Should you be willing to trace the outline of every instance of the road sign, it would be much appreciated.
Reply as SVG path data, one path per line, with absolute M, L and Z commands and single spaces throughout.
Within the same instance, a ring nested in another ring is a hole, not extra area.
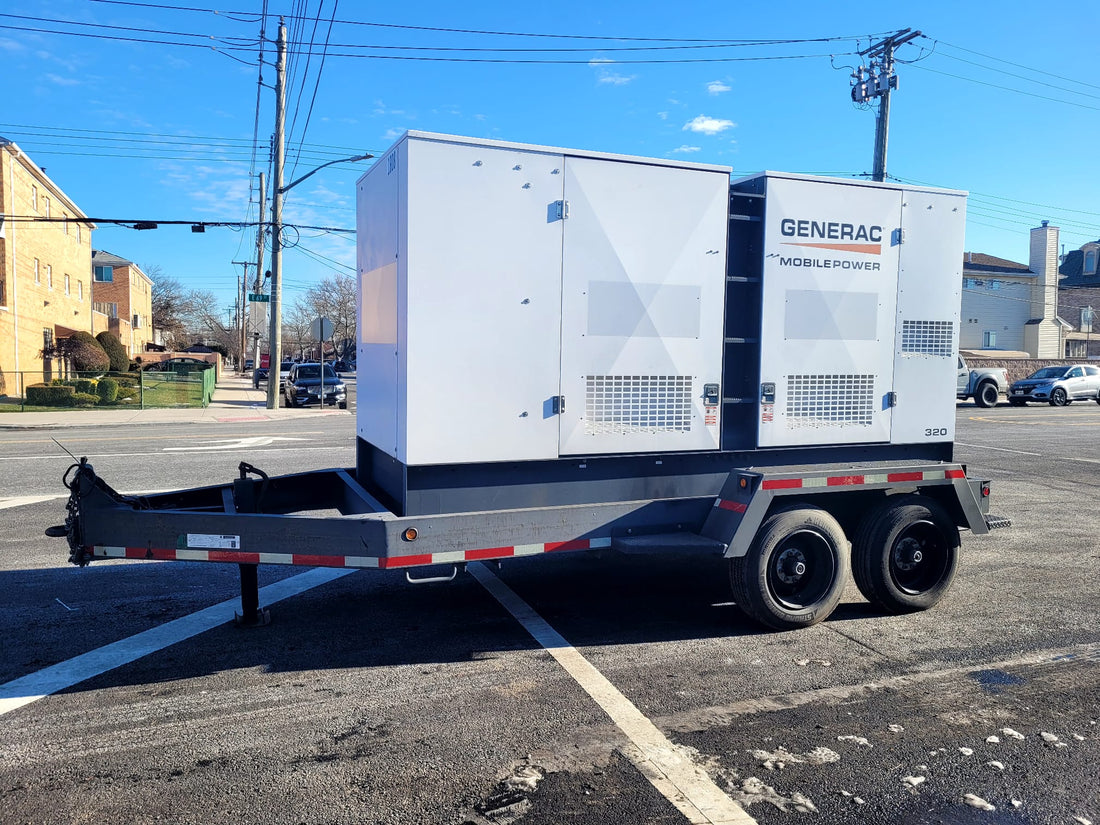
M 248 300 L 251 302 L 257 302 L 268 303 L 270 300 L 270 296 L 266 294 L 248 293 Z
M 323 341 L 329 339 L 332 335 L 334 330 L 334 326 L 331 320 L 323 316 L 312 321 L 310 329 L 314 340 L 319 341 Z

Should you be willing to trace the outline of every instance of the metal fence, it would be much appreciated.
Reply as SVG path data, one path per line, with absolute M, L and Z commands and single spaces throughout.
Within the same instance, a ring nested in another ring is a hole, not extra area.
M 215 388 L 215 370 L 212 365 L 208 368 L 196 368 L 191 365 L 179 365 L 167 370 L 146 370 L 130 372 L 25 371 L 3 375 L 0 385 L 0 411 L 48 411 L 60 409 L 134 409 L 208 406 Z

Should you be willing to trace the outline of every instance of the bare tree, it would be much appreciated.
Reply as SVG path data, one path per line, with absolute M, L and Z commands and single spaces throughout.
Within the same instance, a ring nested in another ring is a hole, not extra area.
M 311 314 L 311 321 L 319 317 L 327 317 L 333 324 L 333 333 L 331 337 L 337 357 L 345 358 L 354 353 L 357 330 L 356 314 L 357 304 L 357 280 L 351 275 L 333 274 L 320 282 L 309 290 L 304 297 L 303 304 Z
M 292 347 L 296 350 L 295 357 L 300 359 L 305 357 L 305 351 L 311 343 L 310 326 L 313 316 L 313 312 L 306 300 L 306 296 L 299 296 L 294 303 L 282 316 L 283 326 L 283 342 L 288 347 Z

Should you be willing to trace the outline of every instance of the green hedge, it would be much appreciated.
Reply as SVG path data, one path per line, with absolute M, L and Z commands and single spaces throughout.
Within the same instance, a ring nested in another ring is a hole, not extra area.
M 66 385 L 36 384 L 27 386 L 26 391 L 26 399 L 28 404 L 35 406 L 70 406 L 74 403 L 75 387 Z
M 119 384 L 117 379 L 106 377 L 99 380 L 94 389 L 100 403 L 107 404 L 112 404 L 117 400 L 119 392 Z M 80 391 L 78 387 L 78 396 Z
M 95 394 L 76 392 L 72 398 L 72 406 L 77 407 L 90 407 L 95 406 L 100 402 L 100 397 Z

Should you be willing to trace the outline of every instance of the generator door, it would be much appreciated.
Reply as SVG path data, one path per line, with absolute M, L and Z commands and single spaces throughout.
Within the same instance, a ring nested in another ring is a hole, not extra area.
M 725 172 L 651 165 L 604 159 L 566 157 L 562 295 L 561 378 L 559 449 L 562 455 L 718 449 L 729 177 Z
M 896 188 L 777 177 L 768 179 L 765 207 L 765 244 L 762 282 L 761 357 L 758 444 L 763 447 L 890 442 L 893 395 L 894 337 L 902 193 Z

